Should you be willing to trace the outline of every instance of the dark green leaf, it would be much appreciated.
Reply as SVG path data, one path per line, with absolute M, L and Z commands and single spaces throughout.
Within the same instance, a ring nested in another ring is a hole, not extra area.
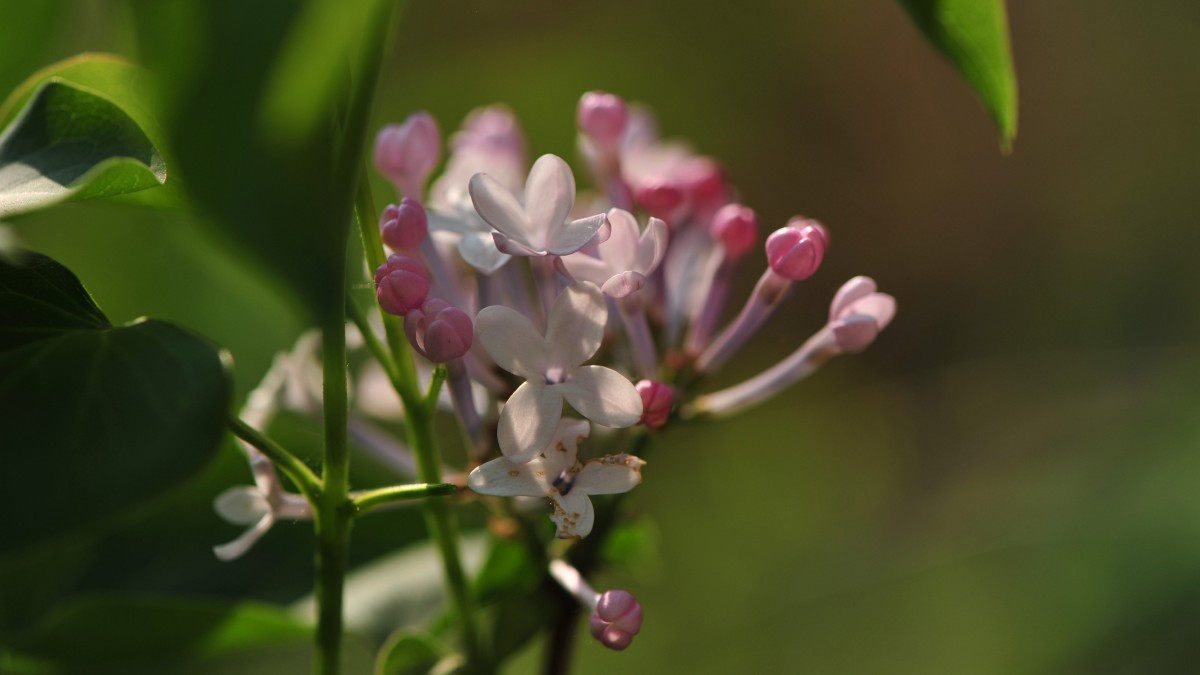
M 128 672 L 175 672 L 180 661 L 190 661 L 262 647 L 294 645 L 310 651 L 311 628 L 279 610 L 265 605 L 144 596 L 103 595 L 80 600 L 52 614 L 12 645 L 10 660 L 54 668 L 53 672 L 123 673 Z
M 65 0 L 40 0 L 36 2 L 25 2 L 12 0 L 0 3 L 4 19 L 0 23 L 0 43 L 4 50 L 4 58 L 0 59 L 0 92 L 6 92 L 17 85 L 28 73 L 49 58 L 52 47 L 56 42 L 55 38 L 61 25 L 59 20 L 66 4 Z
M 532 559 L 526 547 L 516 542 L 498 539 L 493 541 L 484 566 L 474 583 L 474 592 L 478 601 L 483 604 L 488 604 L 510 595 L 526 593 L 536 588 L 545 575 L 545 560 L 537 563 Z
M 161 185 L 166 179 L 166 167 L 157 149 L 135 120 L 113 102 L 96 93 L 61 82 L 51 81 L 39 88 L 20 115 L 0 136 L 0 216 L 26 211 L 67 199 L 88 199 L 133 192 Z
M 231 394 L 225 356 L 211 344 L 169 323 L 147 320 L 112 328 L 71 272 L 44 256 L 27 252 L 14 262 L 0 260 L 0 410 L 5 410 L 5 424 L 0 429 L 0 447 L 8 480 L 0 496 L 0 512 L 9 515 L 0 521 L 0 554 L 15 551 L 59 535 L 87 527 L 166 493 L 199 472 L 215 456 Z
M 917 26 L 937 49 L 952 62 L 976 92 L 997 124 L 1003 146 L 1009 149 L 1017 131 L 1017 97 L 1016 78 L 1012 61 L 1005 5 L 1003 0 L 900 0 Z
M 417 633 L 401 631 L 393 635 L 382 648 L 378 655 L 375 668 L 375 675 L 425 675 L 436 665 L 443 655 L 443 648 L 435 642 L 432 637 Z

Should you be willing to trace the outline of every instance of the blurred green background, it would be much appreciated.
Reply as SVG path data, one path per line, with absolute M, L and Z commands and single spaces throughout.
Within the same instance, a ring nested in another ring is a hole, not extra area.
M 663 131 L 719 159 L 769 231 L 797 212 L 826 222 L 834 239 L 822 271 L 799 289 L 763 335 L 727 367 L 715 384 L 738 382 L 782 357 L 820 325 L 833 291 L 850 275 L 869 274 L 900 301 L 898 318 L 864 355 L 838 360 L 782 397 L 734 419 L 666 434 L 632 502 L 657 531 L 656 559 L 598 581 L 631 589 L 645 606 L 646 626 L 628 653 L 610 653 L 585 637 L 577 647 L 580 673 L 1191 673 L 1200 663 L 1200 375 L 1196 195 L 1200 182 L 1200 5 L 1180 0 L 1012 3 L 1009 8 L 1020 93 L 1020 129 L 1012 156 L 1000 155 L 995 129 L 969 90 L 919 36 L 895 2 L 602 2 L 409 1 L 396 28 L 371 129 L 427 108 L 449 133 L 472 107 L 502 101 L 517 111 L 533 152 L 572 155 L 575 102 L 584 90 L 605 89 L 656 108 Z M 173 212 L 113 203 L 82 203 L 12 220 L 17 238 L 74 269 L 114 322 L 147 315 L 174 320 L 228 347 L 235 357 L 238 392 L 243 396 L 302 328 L 292 306 L 196 220 Z M 308 587 L 311 538 L 307 526 L 279 526 L 245 559 L 221 566 L 208 549 L 237 535 L 206 507 L 219 489 L 248 478 L 231 448 L 174 509 L 131 523 L 80 563 L 80 578 L 97 587 L 169 592 L 187 577 L 191 593 L 288 601 Z M 51 42 L 3 47 L 0 89 L 8 90 L 36 68 L 87 49 L 139 56 L 131 14 L 122 2 L 63 2 Z M 355 533 L 359 561 L 397 547 L 389 532 L 412 531 L 413 513 L 366 519 Z M 758 262 L 744 268 L 735 297 L 743 297 L 759 273 Z M 532 671 L 538 654 L 531 650 L 510 671 Z

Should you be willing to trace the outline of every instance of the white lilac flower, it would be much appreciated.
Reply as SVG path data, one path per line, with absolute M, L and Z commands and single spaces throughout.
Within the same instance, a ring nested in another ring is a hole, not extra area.
M 598 245 L 596 257 L 583 252 L 578 252 L 561 258 L 561 265 L 570 276 L 577 280 L 595 282 L 608 297 L 620 298 L 637 291 L 645 284 L 647 278 L 660 264 L 667 248 L 668 229 L 664 221 L 653 217 L 649 219 L 645 232 L 641 231 L 633 215 L 624 210 L 615 208 L 609 211 L 607 216 L 611 225 L 611 232 L 608 240 Z
M 567 163 L 557 156 L 548 154 L 541 157 L 535 162 L 526 181 L 523 203 L 502 184 L 485 173 L 476 174 L 470 179 L 469 190 L 475 209 L 484 220 L 498 231 L 492 234 L 497 248 L 505 254 L 527 256 L 566 255 L 575 252 L 596 238 L 605 239 L 608 222 L 604 213 L 568 222 L 568 217 L 575 202 L 576 188 L 574 177 Z
M 602 341 L 608 313 L 602 293 L 590 282 L 568 286 L 558 297 L 550 311 L 545 335 L 538 331 L 528 318 L 512 309 L 498 305 L 486 307 L 478 313 L 475 324 L 478 341 L 500 367 L 526 379 L 509 398 L 501 413 L 498 428 L 498 443 L 505 456 L 514 461 L 529 461 L 548 444 L 561 417 L 564 400 L 585 417 L 603 426 L 626 427 L 635 424 L 641 417 L 643 403 L 632 383 L 619 373 L 607 367 L 583 364 L 595 354 Z
M 230 561 L 241 556 L 270 529 L 278 519 L 304 520 L 313 518 L 311 507 L 303 496 L 284 491 L 269 459 L 255 451 L 249 452 L 256 486 L 232 486 L 217 497 L 213 505 L 218 514 L 230 523 L 251 526 L 247 531 L 231 542 L 214 547 L 215 554 L 221 561 Z
M 641 469 L 645 462 L 637 457 L 625 454 L 600 457 L 580 463 L 578 457 L 578 445 L 589 435 L 590 426 L 585 420 L 563 419 L 558 421 L 550 443 L 532 460 L 522 463 L 501 456 L 478 467 L 468 476 L 468 486 L 477 493 L 498 496 L 550 497 L 554 508 L 551 518 L 556 524 L 558 538 L 585 537 L 592 531 L 594 512 L 589 495 L 625 493 L 641 482 Z

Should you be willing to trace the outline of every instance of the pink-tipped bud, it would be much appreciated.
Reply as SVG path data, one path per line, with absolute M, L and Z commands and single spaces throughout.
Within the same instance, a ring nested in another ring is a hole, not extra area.
M 674 220 L 672 217 L 674 213 L 684 202 L 685 194 L 680 186 L 672 182 L 664 180 L 650 180 L 636 187 L 634 191 L 634 201 L 653 216 L 665 220 L 670 224 Z
M 685 194 L 697 209 L 714 208 L 729 201 L 730 190 L 721 166 L 714 160 L 708 157 L 701 156 L 693 158 L 677 170 L 675 177 L 682 184 Z
M 738 259 L 752 248 L 757 240 L 758 232 L 758 225 L 755 212 L 751 209 L 739 204 L 734 203 L 726 205 L 719 209 L 713 217 L 709 230 L 711 235 L 723 244 L 726 256 L 730 259 Z
M 439 299 L 429 299 L 420 307 L 409 312 L 405 317 L 405 330 L 414 349 L 434 363 L 444 363 L 463 356 L 468 351 L 472 344 L 474 332 L 473 322 L 465 312 Z
M 839 348 L 844 353 L 859 353 L 872 343 L 878 334 L 890 323 L 896 312 L 896 301 L 891 295 L 877 292 L 874 280 L 863 275 L 847 281 L 839 290 L 830 306 L 830 325 Z
M 769 265 L 776 274 L 794 281 L 800 281 L 808 278 L 816 272 L 823 258 L 828 241 L 824 227 L 814 221 L 798 217 L 792 219 L 787 226 L 772 233 L 767 239 L 766 250 Z
M 606 647 L 618 651 L 626 649 L 640 630 L 643 618 L 642 608 L 633 595 L 623 590 L 610 590 L 601 595 L 596 607 L 589 620 L 590 633 Z
M 616 148 L 623 136 L 629 121 L 629 111 L 625 101 L 620 96 L 598 91 L 586 92 L 581 98 L 577 110 L 577 123 L 580 131 L 589 137 L 605 150 L 612 150 Z
M 674 403 L 674 391 L 672 387 L 662 383 L 646 379 L 638 382 L 635 387 L 641 398 L 643 406 L 643 412 L 639 423 L 649 428 L 659 428 L 665 425 L 668 419 Z
M 411 114 L 403 124 L 385 126 L 377 136 L 374 151 L 375 167 L 393 183 L 402 195 L 422 199 L 426 180 L 440 159 L 441 147 L 440 133 L 433 117 L 424 111 Z
M 425 300 L 429 291 L 429 273 L 421 261 L 410 256 L 399 254 L 393 254 L 376 271 L 374 279 L 378 301 L 382 309 L 388 313 L 403 316 L 414 309 L 419 308 Z
M 396 252 L 416 253 L 428 233 L 428 217 L 425 210 L 418 201 L 410 197 L 405 197 L 398 207 L 391 205 L 385 209 L 381 226 L 382 241 Z

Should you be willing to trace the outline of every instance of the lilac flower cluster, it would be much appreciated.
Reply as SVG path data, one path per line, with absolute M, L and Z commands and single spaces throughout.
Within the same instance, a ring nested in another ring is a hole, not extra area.
M 832 356 L 864 350 L 895 315 L 895 301 L 866 277 L 851 278 L 833 298 L 827 323 L 787 358 L 760 374 L 725 390 L 696 394 L 697 384 L 729 360 L 770 318 L 795 284 L 816 274 L 829 245 L 828 231 L 814 220 L 796 217 L 765 238 L 765 270 L 733 322 L 720 326 L 738 266 L 752 258 L 760 230 L 756 213 L 741 203 L 718 163 L 682 144 L 660 139 L 652 113 L 605 92 L 584 94 L 577 109 L 578 148 L 596 191 L 578 193 L 573 172 L 562 158 L 546 153 L 530 165 L 522 132 L 510 110 L 495 105 L 473 111 L 449 141 L 450 153 L 440 176 L 428 183 L 441 158 L 442 140 L 434 118 L 423 112 L 379 132 L 374 155 L 376 166 L 403 198 L 383 211 L 379 230 L 391 255 L 373 274 L 379 308 L 402 318 L 412 350 L 433 364 L 445 364 L 450 398 L 476 454 L 466 485 L 480 495 L 549 498 L 558 538 L 588 537 L 596 516 L 589 496 L 627 492 L 642 482 L 643 459 L 625 452 L 586 458 L 580 448 L 598 428 L 663 427 L 682 417 L 726 414 L 763 400 L 812 372 Z M 549 572 L 593 611 L 592 631 L 605 645 L 622 650 L 641 626 L 641 607 L 623 590 L 596 595 L 570 566 L 558 559 Z M 239 522 L 260 523 L 241 539 L 219 551 L 224 559 L 240 555 L 277 517 L 306 518 L 295 495 L 284 495 L 268 466 L 257 487 L 226 496 L 220 510 Z

